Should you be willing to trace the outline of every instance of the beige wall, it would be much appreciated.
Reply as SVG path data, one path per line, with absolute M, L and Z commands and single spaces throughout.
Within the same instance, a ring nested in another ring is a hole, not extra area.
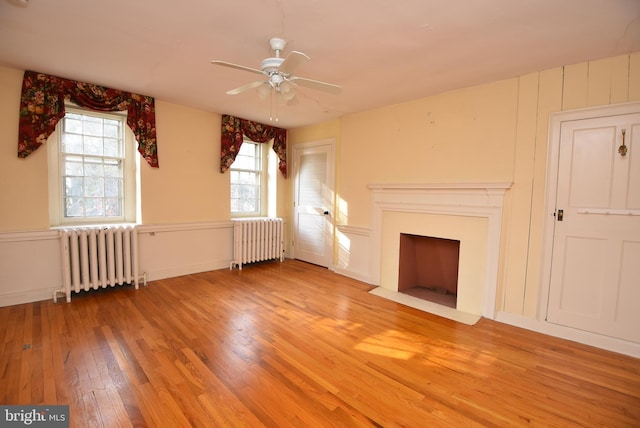
M 48 211 L 47 152 L 41 148 L 25 159 L 18 159 L 17 154 L 18 126 L 20 96 L 23 72 L 16 70 L 0 67 L 0 231 L 42 230 L 49 227 Z
M 492 83 L 453 91 L 414 101 L 344 116 L 338 126 L 332 123 L 295 130 L 290 133 L 292 144 L 335 136 L 338 141 L 336 173 L 336 188 L 340 211 L 338 224 L 366 228 L 370 227 L 370 194 L 367 184 L 379 183 L 513 182 L 512 188 L 507 192 L 502 241 L 497 309 L 532 318 L 536 315 L 540 279 L 542 226 L 549 116 L 552 112 L 640 100 L 640 53 L 622 56 L 547 70 Z
M 141 161 L 141 174 L 142 224 L 161 224 L 215 221 L 229 219 L 229 174 L 219 174 L 220 115 L 206 112 L 156 100 L 156 110 L 159 168 L 153 168 Z

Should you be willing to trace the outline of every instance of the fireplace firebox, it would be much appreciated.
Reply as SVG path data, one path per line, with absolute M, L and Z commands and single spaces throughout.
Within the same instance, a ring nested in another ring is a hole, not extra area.
M 460 241 L 435 237 L 400 233 L 398 292 L 446 306 L 456 308 L 457 301 L 458 271 L 460 247 Z

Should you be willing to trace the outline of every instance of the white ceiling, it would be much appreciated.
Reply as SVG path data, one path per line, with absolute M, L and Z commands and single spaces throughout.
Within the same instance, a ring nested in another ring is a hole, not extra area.
M 213 58 L 260 69 L 261 60 L 272 55 L 268 41 L 275 36 L 288 40 L 285 56 L 291 50 L 303 51 L 312 59 L 297 70 L 296 75 L 341 85 L 344 92 L 334 95 L 299 87 L 296 106 L 279 106 L 277 126 L 292 128 L 337 118 L 342 115 L 411 100 L 450 90 L 585 61 L 640 51 L 640 0 L 222 0 L 29 0 L 28 7 L 20 8 L 0 0 L 0 64 L 19 69 L 28 69 L 152 96 L 159 100 L 269 123 L 270 104 L 258 98 L 255 89 L 235 96 L 224 94 L 228 90 L 256 80 L 259 75 L 209 64 Z

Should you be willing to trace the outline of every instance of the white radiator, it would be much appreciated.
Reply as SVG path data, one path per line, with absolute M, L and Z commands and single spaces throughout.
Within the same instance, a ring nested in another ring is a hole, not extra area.
M 284 241 L 283 220 L 280 218 L 251 218 L 249 219 L 234 219 L 234 258 L 230 266 L 231 270 L 235 265 L 241 270 L 243 264 L 275 259 L 284 260 Z
M 135 226 L 113 226 L 109 227 L 90 227 L 61 229 L 60 234 L 62 273 L 62 288 L 54 292 L 53 298 L 56 303 L 58 293 L 65 293 L 66 301 L 70 303 L 72 291 L 77 292 L 119 285 L 132 284 L 138 289 L 139 278 L 138 271 L 138 253 L 137 230 Z

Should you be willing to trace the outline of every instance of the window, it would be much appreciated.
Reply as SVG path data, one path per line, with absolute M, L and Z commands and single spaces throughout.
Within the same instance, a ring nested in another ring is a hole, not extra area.
M 269 144 L 261 144 L 245 140 L 241 146 L 240 150 L 234 162 L 230 167 L 231 213 L 232 216 L 261 216 L 266 214 L 266 199 L 265 195 L 266 187 L 266 153 L 263 153 L 269 148 Z
M 52 136 L 49 149 L 50 183 L 50 212 L 52 225 L 75 224 L 136 222 L 136 175 L 138 158 L 135 153 L 135 143 L 132 133 L 126 124 L 126 115 L 122 113 L 100 113 L 76 108 L 66 107 L 66 115 L 58 124 L 55 132 Z

